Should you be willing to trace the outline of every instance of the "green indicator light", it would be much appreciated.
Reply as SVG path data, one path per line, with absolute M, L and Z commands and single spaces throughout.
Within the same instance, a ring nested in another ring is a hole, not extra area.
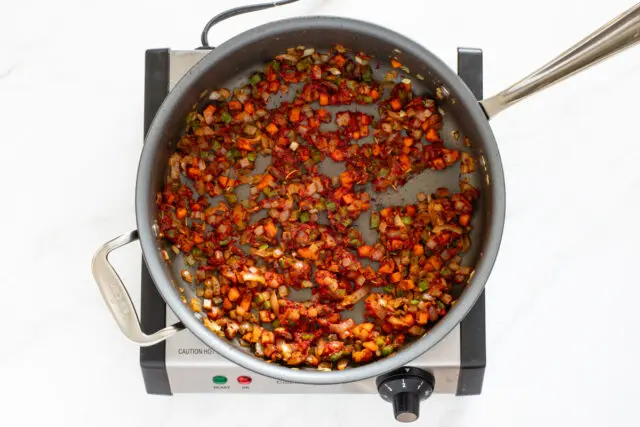
M 227 381 L 227 377 L 219 375 L 218 376 L 214 376 L 212 379 L 213 383 L 216 384 L 221 385 L 226 383 Z

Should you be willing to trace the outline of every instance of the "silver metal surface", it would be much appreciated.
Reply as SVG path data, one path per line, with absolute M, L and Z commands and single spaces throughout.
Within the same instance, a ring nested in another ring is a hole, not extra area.
M 606 24 L 536 71 L 491 98 L 485 99 L 481 103 L 488 117 L 491 118 L 503 110 L 529 96 L 599 62 L 604 59 L 633 45 L 640 41 L 640 3 L 631 8 Z
M 169 73 L 169 90 L 171 90 L 186 73 L 192 67 L 205 56 L 210 52 L 210 50 L 201 50 L 170 50 Z
M 293 383 L 262 376 L 237 365 L 217 354 L 209 347 L 196 338 L 191 332 L 185 331 L 166 340 L 165 361 L 171 392 L 175 394 L 204 393 L 265 393 L 282 394 L 301 393 L 336 394 L 377 393 L 375 377 L 355 382 L 329 385 L 317 385 Z M 409 364 L 433 373 L 435 380 L 434 393 L 445 394 L 456 394 L 460 370 L 460 327 L 458 326 L 433 348 Z M 225 385 L 218 385 L 213 382 L 213 377 L 220 375 L 227 377 L 228 381 Z M 167 307 L 167 324 L 178 320 L 174 313 Z M 252 379 L 251 383 L 244 385 L 238 382 L 238 376 L 248 376 Z
M 136 310 L 126 288 L 115 270 L 108 260 L 109 253 L 116 249 L 134 241 L 138 240 L 138 231 L 133 231 L 127 234 L 120 236 L 104 244 L 96 253 L 92 261 L 92 271 L 95 280 L 107 305 L 121 330 L 127 338 L 141 346 L 149 346 L 162 341 L 182 330 L 184 326 L 179 322 L 171 326 L 162 329 L 150 335 L 145 334 L 141 328 Z

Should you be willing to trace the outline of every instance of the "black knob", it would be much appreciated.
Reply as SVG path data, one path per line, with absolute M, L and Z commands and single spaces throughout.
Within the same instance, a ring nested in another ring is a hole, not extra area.
M 428 372 L 418 368 L 412 367 L 404 367 L 379 377 L 376 382 L 379 393 L 383 399 L 393 404 L 394 415 L 396 420 L 402 422 L 411 422 L 417 420 L 419 415 L 420 402 L 430 396 L 433 392 L 435 381 L 433 375 Z

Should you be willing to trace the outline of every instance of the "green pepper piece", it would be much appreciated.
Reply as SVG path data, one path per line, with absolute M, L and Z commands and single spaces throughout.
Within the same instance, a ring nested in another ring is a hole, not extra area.
M 309 214 L 307 211 L 303 211 L 300 215 L 300 221 L 304 223 L 308 222 L 310 218 Z
M 326 204 L 326 206 L 327 210 L 331 211 L 335 211 L 336 209 L 336 204 L 333 202 L 331 201 Z
M 382 356 L 386 356 L 390 355 L 393 351 L 394 349 L 392 345 L 387 346 L 383 347 L 381 352 Z
M 259 249 L 261 250 L 265 250 L 269 248 L 269 245 L 268 244 L 264 244 L 260 246 Z
M 261 81 L 261 77 L 260 75 L 256 73 L 250 78 L 250 82 L 252 85 L 256 85 L 257 83 Z
M 381 177 L 385 177 L 389 174 L 389 170 L 386 168 L 381 168 L 378 173 L 379 176 Z
M 417 305 L 419 304 L 419 300 L 413 299 L 410 302 L 411 305 Z
M 251 153 L 248 153 L 247 157 L 249 161 L 254 162 L 256 160 L 257 156 L 258 155 L 254 152 L 249 152 Z
M 410 225 L 412 222 L 412 218 L 408 216 L 405 216 L 401 218 L 401 221 L 406 225 Z
M 221 146 L 219 142 L 217 141 L 213 141 L 212 145 L 212 149 L 217 152 L 220 148 Z
M 221 246 L 225 246 L 229 244 L 229 240 L 226 239 L 219 242 L 220 247 Z
M 272 326 L 275 328 L 277 328 L 281 326 L 281 322 L 277 319 L 276 319 L 272 322 Z
M 237 195 L 233 193 L 228 193 L 224 196 L 225 198 L 229 204 L 236 204 L 238 200 Z
M 386 285 L 383 289 L 385 293 L 390 293 L 388 294 L 392 293 L 394 288 L 393 285 Z
M 364 81 L 367 82 L 371 82 L 372 78 L 372 71 L 370 66 L 368 65 L 364 68 L 362 76 Z
M 427 290 L 429 286 L 427 280 L 421 280 L 418 284 L 419 289 L 423 292 Z
M 363 102 L 369 104 L 373 103 L 373 98 L 370 96 L 364 96 L 363 98 Z
M 375 212 L 373 212 L 371 213 L 370 222 L 370 228 L 372 229 L 376 229 L 379 227 L 380 221 L 380 217 L 379 213 Z
M 337 362 L 339 360 L 343 357 L 343 351 L 340 351 L 333 354 L 329 357 L 329 360 L 333 362 Z
M 271 304 L 269 300 L 268 300 L 264 302 L 263 307 L 267 310 L 271 309 Z
M 232 121 L 232 117 L 228 112 L 224 111 L 221 115 L 222 120 L 227 124 L 228 124 Z

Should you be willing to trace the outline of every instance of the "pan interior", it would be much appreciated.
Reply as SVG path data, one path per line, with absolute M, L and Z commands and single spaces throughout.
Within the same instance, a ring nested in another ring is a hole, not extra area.
M 441 187 L 446 187 L 452 192 L 460 191 L 460 178 L 466 178 L 472 185 L 480 190 L 480 197 L 475 203 L 472 219 L 471 246 L 464 255 L 463 265 L 475 266 L 482 256 L 483 244 L 491 215 L 489 178 L 484 165 L 483 147 L 473 143 L 480 139 L 464 106 L 429 67 L 427 63 L 414 54 L 406 52 L 400 44 L 382 37 L 378 40 L 363 36 L 346 28 L 329 30 L 312 28 L 289 34 L 285 37 L 261 39 L 242 50 L 225 51 L 208 71 L 197 76 L 185 76 L 191 83 L 188 93 L 182 94 L 178 108 L 174 108 L 169 123 L 164 130 L 163 141 L 156 155 L 156 167 L 151 176 L 151 188 L 156 189 L 151 196 L 155 200 L 155 194 L 163 188 L 164 179 L 168 172 L 167 160 L 184 128 L 185 118 L 193 108 L 201 108 L 208 91 L 224 88 L 232 89 L 245 85 L 252 74 L 262 69 L 265 63 L 288 48 L 302 45 L 323 53 L 336 44 L 340 44 L 352 51 L 362 51 L 373 57 L 371 61 L 374 79 L 382 82 L 390 68 L 390 58 L 395 57 L 407 67 L 405 71 L 398 70 L 397 82 L 405 77 L 411 79 L 414 94 L 435 98 L 443 115 L 443 126 L 440 133 L 446 147 L 468 152 L 476 160 L 476 172 L 461 176 L 458 163 L 442 171 L 427 170 L 409 180 L 404 186 L 381 193 L 374 192 L 371 184 L 360 188 L 368 191 L 372 198 L 372 208 L 378 211 L 384 207 L 416 203 L 416 194 L 421 192 L 428 194 Z M 195 287 L 184 282 L 181 278 L 181 272 L 186 266 L 181 256 L 174 254 L 164 241 L 158 240 L 159 249 L 166 249 L 172 259 L 170 265 L 164 267 L 176 290 L 184 296 L 183 303 L 197 297 Z M 374 243 L 377 237 L 376 231 L 369 228 L 370 212 L 361 215 L 356 223 L 366 243 Z M 330 112 L 349 110 L 365 112 L 379 118 L 375 106 L 352 105 L 329 107 Z M 321 165 L 321 171 L 328 176 L 337 175 L 344 170 L 344 165 L 328 160 Z M 343 317 L 352 317 L 356 323 L 363 320 L 363 307 L 361 302 Z M 452 292 L 455 299 L 464 295 L 464 289 L 460 287 Z M 251 355 L 250 350 L 235 342 L 233 346 Z M 308 298 L 309 294 L 292 295 L 293 300 Z M 371 136 L 357 142 L 362 143 L 374 142 Z M 259 162 L 253 174 L 261 173 Z M 236 193 L 240 198 L 247 195 L 240 190 Z M 464 145 L 465 137 L 469 138 L 470 146 Z M 261 162 L 264 168 L 268 161 L 265 157 Z M 295 92 L 295 87 L 290 87 L 290 96 Z M 252 221 L 258 219 L 259 215 L 254 215 Z M 150 220 L 155 223 L 155 213 Z

